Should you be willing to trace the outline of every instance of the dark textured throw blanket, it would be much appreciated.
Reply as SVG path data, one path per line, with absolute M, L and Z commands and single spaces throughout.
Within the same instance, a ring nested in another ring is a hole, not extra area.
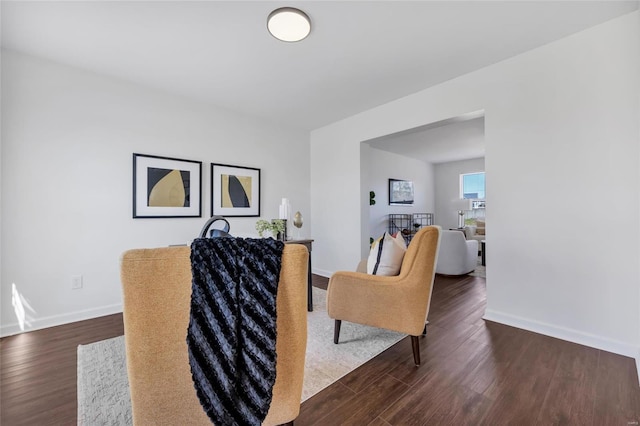
M 203 238 L 194 240 L 191 247 L 191 259 L 193 276 L 190 319 L 187 336 L 190 366 L 198 397 L 209 418 L 218 426 L 235 425 L 260 425 L 266 416 L 272 399 L 272 390 L 276 374 L 276 297 L 284 243 L 271 239 Z

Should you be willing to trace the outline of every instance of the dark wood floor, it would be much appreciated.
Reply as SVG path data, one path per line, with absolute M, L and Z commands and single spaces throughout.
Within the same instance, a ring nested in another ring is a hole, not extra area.
M 596 425 L 637 425 L 640 418 L 640 389 L 633 359 L 482 320 L 485 304 L 485 279 L 472 277 L 454 278 L 437 276 L 433 294 L 428 335 L 421 339 L 422 367 L 413 366 L 410 339 L 405 339 L 303 403 L 296 425 Z M 1 339 L 0 425 L 76 425 L 76 346 L 123 334 L 122 315 L 104 317 Z M 326 279 L 314 275 L 314 285 L 326 288 Z
M 0 425 L 75 425 L 77 421 L 77 346 L 121 335 L 124 333 L 122 314 L 117 314 L 13 336 L 0 339 Z

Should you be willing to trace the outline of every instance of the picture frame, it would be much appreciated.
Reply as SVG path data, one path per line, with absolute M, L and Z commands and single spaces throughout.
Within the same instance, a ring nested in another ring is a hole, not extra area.
M 472 209 L 474 210 L 479 209 L 483 209 L 486 207 L 486 203 L 485 200 L 473 200 L 472 203 Z
M 133 153 L 133 218 L 173 218 L 202 217 L 202 162 L 190 160 L 159 156 Z
M 239 217 L 260 217 L 260 169 L 256 168 L 224 164 L 211 163 L 211 216 Z
M 413 205 L 414 201 L 414 189 L 413 182 L 411 181 L 396 179 L 389 179 L 389 205 Z

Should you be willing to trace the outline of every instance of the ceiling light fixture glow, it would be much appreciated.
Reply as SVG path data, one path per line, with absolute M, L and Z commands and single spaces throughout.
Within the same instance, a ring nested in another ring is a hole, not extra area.
M 289 42 L 295 42 L 300 41 L 307 37 L 311 30 L 311 25 L 309 17 L 305 13 L 298 9 L 289 7 L 284 7 L 275 10 L 269 14 L 267 21 L 267 27 L 272 36 L 282 41 Z

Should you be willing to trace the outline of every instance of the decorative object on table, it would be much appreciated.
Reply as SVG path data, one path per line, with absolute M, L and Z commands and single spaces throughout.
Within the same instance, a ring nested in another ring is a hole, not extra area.
M 297 229 L 297 234 L 296 238 L 300 239 L 300 228 L 302 227 L 303 223 L 303 218 L 302 214 L 298 211 L 297 211 L 294 216 L 293 220 L 293 224 Z
M 458 223 L 457 225 L 459 229 L 464 228 L 464 221 L 465 211 L 472 210 L 472 200 L 468 199 L 456 199 L 452 202 L 454 207 L 457 211 L 458 217 Z
M 287 221 L 291 219 L 292 214 L 291 213 L 291 206 L 287 198 L 282 198 L 281 204 L 279 207 L 279 219 L 284 220 L 284 238 L 278 238 L 285 242 L 288 238 L 288 225 Z
M 133 218 L 162 218 L 201 217 L 201 190 L 202 162 L 196 161 L 133 153 Z
M 200 238 L 206 238 L 225 237 L 229 236 L 230 225 L 226 219 L 220 216 L 213 216 L 206 222 L 201 231 L 199 235 Z
M 389 205 L 412 205 L 414 202 L 414 191 L 413 182 L 404 180 L 393 179 L 389 179 Z
M 370 205 L 374 205 L 376 204 L 375 197 L 375 193 L 374 191 L 370 191 Z
M 285 221 L 280 219 L 273 219 L 269 221 L 262 219 L 256 222 L 256 229 L 258 232 L 260 237 L 264 237 L 264 232 L 269 231 L 275 239 L 279 239 L 283 241 L 285 226 Z
M 288 240 L 289 238 L 287 230 L 288 226 L 287 222 L 289 221 L 286 219 L 277 219 L 283 223 L 282 230 L 277 233 L 276 238 L 277 239 L 284 242 Z
M 260 217 L 260 169 L 247 167 L 211 163 L 211 216 L 240 217 Z

